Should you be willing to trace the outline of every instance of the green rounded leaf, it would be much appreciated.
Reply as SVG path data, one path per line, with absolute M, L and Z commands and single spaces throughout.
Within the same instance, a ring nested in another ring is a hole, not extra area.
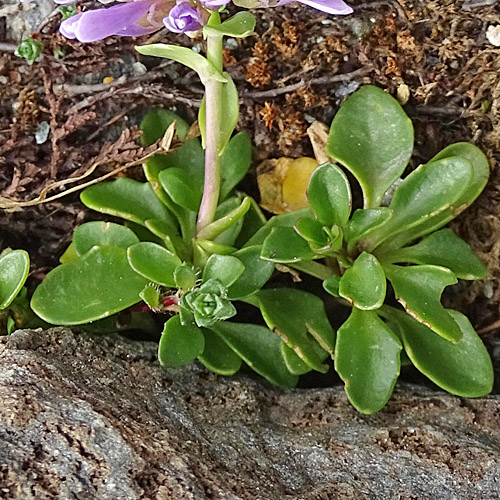
M 159 201 L 149 183 L 141 183 L 129 178 L 120 178 L 112 182 L 103 182 L 86 188 L 81 194 L 81 200 L 87 207 L 102 213 L 120 217 L 133 222 L 144 225 L 146 219 L 156 219 L 169 221 L 174 226 L 175 222 L 170 214 L 163 204 Z
M 246 196 L 240 204 L 238 198 L 230 198 L 221 204 L 216 212 L 217 219 L 203 228 L 197 235 L 198 238 L 211 240 L 218 238 L 217 241 L 220 243 L 232 244 L 238 235 L 243 223 L 241 220 L 249 209 L 251 205 L 251 199 Z M 231 208 L 232 205 L 236 207 L 228 212 L 226 208 Z M 223 209 L 226 213 L 222 216 L 220 216 Z M 221 237 L 225 231 L 227 233 Z
M 338 331 L 334 358 L 336 371 L 345 383 L 345 391 L 350 402 L 360 412 L 366 414 L 372 414 L 383 408 L 389 399 L 400 372 L 400 359 L 401 343 L 397 337 L 378 316 L 374 311 L 362 311 L 353 307 L 351 315 Z
M 281 344 L 281 352 L 287 368 L 292 374 L 296 375 L 300 375 L 311 372 L 312 368 L 303 361 L 292 349 L 288 347 L 286 343 L 282 341 Z M 318 343 L 313 343 L 313 347 L 316 351 L 318 355 L 323 361 L 328 357 L 328 353 L 320 347 Z
M 179 367 L 188 363 L 203 353 L 205 346 L 205 339 L 201 329 L 191 323 L 181 325 L 179 314 L 171 318 L 165 323 L 158 349 L 158 359 L 162 367 L 167 368 Z
M 255 371 L 273 384 L 288 389 L 294 388 L 298 381 L 298 377 L 289 372 L 281 356 L 280 349 L 280 338 L 267 328 L 258 325 L 238 323 L 233 323 L 225 321 L 220 321 L 210 328 Z
M 357 209 L 353 214 L 345 231 L 345 238 L 348 243 L 351 249 L 357 241 L 368 236 L 388 222 L 393 217 L 393 211 L 386 207 L 379 207 L 381 208 L 369 209 Z
M 379 88 L 366 85 L 350 96 L 343 104 L 332 122 L 327 147 L 327 153 L 350 170 L 360 183 L 363 191 L 365 208 L 373 208 L 379 206 L 385 193 L 403 173 L 411 156 L 413 148 L 413 128 L 410 120 L 396 100 Z
M 235 245 L 239 248 L 246 246 L 249 241 L 267 222 L 266 218 L 259 206 L 254 199 L 250 198 L 250 207 L 243 220 L 243 224 L 241 230 L 235 243 Z
M 483 153 L 474 145 L 467 143 L 457 143 L 449 146 L 436 155 L 431 161 L 432 162 L 451 157 L 460 157 L 469 161 L 473 169 L 473 175 L 465 189 L 457 200 L 445 210 L 436 215 L 432 216 L 429 220 L 415 228 L 403 232 L 394 237 L 384 245 L 393 248 L 403 247 L 408 243 L 415 240 L 423 235 L 428 234 L 442 227 L 473 203 L 485 187 L 489 176 L 489 166 L 488 161 Z
M 6 249 L 0 256 L 0 310 L 8 307 L 12 302 L 21 290 L 28 276 L 30 263 L 28 253 L 23 250 L 14 250 Z
M 294 227 L 301 237 L 309 242 L 314 244 L 319 247 L 323 247 L 329 244 L 329 238 L 327 233 L 324 229 L 324 226 L 318 220 L 304 217 L 297 221 Z
M 215 333 L 207 329 L 202 329 L 205 339 L 205 347 L 203 353 L 198 356 L 199 361 L 208 369 L 213 372 L 218 374 L 227 376 L 232 375 L 238 372 L 242 364 L 241 358 Z
M 174 121 L 176 122 L 175 129 L 177 135 L 180 140 L 184 140 L 189 129 L 189 124 L 172 111 L 160 108 L 149 111 L 143 119 L 140 125 L 140 129 L 142 130 L 141 143 L 144 146 L 148 146 L 154 143 L 163 137 L 167 129 Z
M 135 272 L 129 265 L 125 249 L 116 247 L 94 247 L 83 256 L 67 264 L 57 267 L 50 272 L 45 279 L 36 289 L 31 300 L 31 307 L 36 314 L 49 323 L 59 325 L 72 325 L 83 324 L 110 316 L 131 306 L 140 301 L 139 295 L 149 281 Z
M 213 279 L 217 279 L 223 286 L 228 287 L 232 285 L 243 273 L 245 269 L 244 265 L 237 257 L 229 255 L 221 255 L 213 254 L 208 259 L 204 269 L 202 278 L 204 282 Z
M 469 206 L 479 195 L 487 184 L 490 171 L 488 160 L 482 151 L 472 144 L 464 142 L 460 142 L 451 145 L 445 148 L 430 160 L 433 162 L 452 157 L 459 157 L 469 161 L 473 168 L 473 174 L 472 178 L 458 201 L 458 206 L 463 205 Z
M 158 237 L 168 250 L 177 255 L 183 260 L 187 259 L 189 252 L 176 227 L 170 225 L 168 222 L 154 219 L 149 219 L 145 221 L 146 228 L 154 235 Z
M 248 210 L 250 205 L 249 198 L 245 197 L 242 201 L 239 197 L 233 196 L 220 203 L 216 209 L 214 222 L 205 227 L 198 235 L 199 238 L 203 238 L 200 235 L 207 235 L 217 243 L 228 246 L 233 245 L 239 234 L 243 225 L 243 219 L 245 214 Z
M 128 248 L 127 253 L 128 261 L 132 269 L 149 280 L 164 286 L 171 287 L 175 287 L 174 272 L 177 267 L 182 263 L 179 258 L 161 246 L 151 242 L 141 242 Z
M 201 202 L 202 192 L 190 180 L 187 172 L 179 168 L 169 168 L 159 172 L 159 180 L 164 190 L 174 203 L 182 207 L 192 211 L 197 212 Z
M 164 240 L 168 238 L 175 239 L 179 238 L 177 227 L 170 225 L 168 222 L 156 219 L 149 219 L 145 221 L 145 226 L 149 231 L 162 240 Z
M 349 182 L 346 176 L 338 166 L 328 163 L 318 167 L 311 176 L 307 192 L 308 199 L 311 207 L 318 219 L 323 225 L 332 226 L 335 224 L 342 226 L 346 223 L 349 217 L 351 209 L 351 194 Z
M 243 132 L 239 132 L 230 140 L 222 156 L 221 174 L 220 201 L 224 200 L 244 177 L 250 168 L 252 156 L 252 146 L 251 141 L 247 133 Z
M 270 234 L 274 228 L 285 227 L 293 228 L 299 219 L 304 217 L 315 218 L 309 207 L 291 212 L 271 217 L 245 244 L 245 246 L 249 246 L 262 245 L 264 241 Z
M 414 228 L 419 232 L 419 225 L 424 225 L 431 219 L 455 205 L 471 180 L 473 172 L 471 164 L 468 160 L 456 157 L 452 157 L 429 163 L 421 166 L 408 175 L 405 179 L 396 189 L 389 207 L 395 213 L 388 223 L 384 225 L 380 231 L 375 233 L 370 240 L 374 242 L 373 247 L 388 239 L 391 246 L 391 241 L 397 233 Z
M 331 295 L 335 297 L 340 297 L 340 286 L 341 276 L 333 275 L 323 281 L 323 288 Z
M 77 259 L 78 258 L 78 254 L 76 252 L 75 247 L 73 243 L 70 243 L 70 244 L 66 249 L 62 255 L 60 256 L 59 261 L 61 264 L 65 264 Z
M 469 161 L 458 157 L 452 157 L 429 163 L 421 166 L 408 175 L 405 179 L 396 189 L 389 207 L 393 210 L 394 214 L 390 222 L 390 226 L 401 230 L 413 227 L 423 222 L 432 215 L 439 213 L 457 200 L 472 178 L 472 168 Z
M 446 228 L 433 233 L 417 244 L 406 248 L 398 249 L 383 255 L 383 261 L 392 263 L 399 262 L 434 265 L 449 268 L 458 278 L 469 280 L 482 279 L 486 277 L 488 273 L 487 268 L 475 254 L 467 243 L 453 233 L 451 229 Z
M 302 375 L 311 372 L 312 368 L 308 365 L 290 348 L 289 348 L 285 342 L 281 341 L 281 353 L 286 366 L 289 372 L 294 375 Z
M 154 309 L 158 308 L 160 303 L 160 296 L 157 287 L 153 285 L 146 285 L 139 295 L 140 297 L 145 303 L 149 308 Z
M 407 353 L 414 366 L 437 385 L 448 392 L 463 397 L 483 397 L 492 391 L 494 374 L 491 359 L 482 341 L 473 328 L 466 316 L 457 311 L 451 310 L 447 311 L 458 325 L 462 333 L 462 338 L 455 344 L 443 339 L 428 328 L 413 319 L 403 312 L 386 306 L 383 310 L 383 314 L 390 318 L 392 322 L 398 326 Z
M 311 260 L 317 257 L 316 253 L 311 249 L 306 240 L 301 237 L 292 227 L 276 227 L 272 229 L 270 234 L 265 240 L 262 247 L 261 257 L 266 260 L 281 263 L 292 263 L 304 260 Z
M 339 295 L 347 300 L 357 308 L 363 310 L 372 310 L 380 308 L 385 299 L 386 293 L 386 280 L 383 268 L 376 257 L 364 251 L 355 261 L 352 267 L 346 270 L 339 283 Z
M 127 248 L 132 245 L 139 243 L 139 239 L 132 230 L 122 225 L 110 222 L 98 221 L 93 221 L 81 225 L 76 228 L 73 237 L 73 242 L 76 254 L 79 256 L 86 254 L 93 246 L 113 246 L 123 248 Z
M 254 246 L 252 247 L 247 247 L 234 253 L 232 257 L 236 257 L 241 261 L 245 267 L 244 271 L 234 284 L 231 285 L 228 290 L 228 298 L 235 300 L 241 299 L 249 296 L 261 289 L 270 278 L 273 272 L 275 267 L 273 262 L 264 260 L 260 256 L 261 246 Z
M 440 301 L 442 293 L 445 287 L 457 283 L 457 278 L 450 270 L 443 267 L 428 265 L 403 267 L 390 265 L 384 267 L 385 272 L 393 287 L 397 299 L 411 316 L 431 329 L 444 338 L 454 343 L 458 342 L 463 337 L 459 326 L 442 305 Z
M 193 251 L 195 255 L 194 260 L 199 267 L 204 267 L 209 256 L 213 254 L 225 255 L 229 255 L 233 254 L 236 250 L 236 248 L 228 245 L 224 245 L 210 240 L 201 239 L 197 238 L 193 244 Z M 197 256 L 197 252 L 199 255 Z M 198 257 L 202 257 L 201 259 Z
M 204 85 L 210 81 L 227 82 L 226 78 L 218 71 L 216 67 L 212 64 L 203 56 L 186 47 L 166 44 L 149 44 L 151 45 L 136 46 L 135 48 L 140 54 L 149 56 L 160 57 L 176 61 L 194 70 L 199 76 Z
M 254 16 L 249 11 L 244 11 L 242 12 L 238 12 L 233 16 L 222 23 L 217 25 L 208 24 L 203 27 L 203 34 L 206 36 L 227 36 L 239 38 L 243 38 L 252 34 L 255 28 L 256 21 Z
M 184 291 L 187 291 L 195 287 L 197 278 L 197 274 L 195 269 L 191 266 L 185 263 L 177 267 L 174 271 L 174 278 L 176 285 L 176 287 Z
M 172 217 L 169 225 L 175 226 L 179 225 L 184 239 L 188 241 L 194 236 L 196 223 L 196 213 L 176 204 L 164 190 L 161 185 L 159 178 L 160 173 L 164 170 L 170 168 L 181 168 L 190 181 L 194 189 L 201 192 L 203 184 L 204 168 L 204 154 L 199 141 L 196 137 L 189 140 L 180 148 L 165 155 L 157 155 L 145 161 L 144 168 L 144 173 L 150 185 L 158 200 L 174 214 L 177 221 Z
M 283 288 L 281 289 L 269 289 L 261 290 L 257 295 L 261 312 L 267 324 L 304 362 L 317 371 L 324 372 L 328 371 L 328 365 L 323 364 L 324 357 L 318 355 L 317 343 L 327 353 L 333 354 L 335 343 L 335 333 L 326 315 L 323 303 L 319 297 L 301 290 Z
M 198 138 L 192 138 L 187 141 L 179 148 L 164 154 L 158 154 L 146 160 L 144 167 L 145 177 L 152 183 L 159 183 L 159 175 L 161 171 L 171 168 L 178 168 L 185 172 L 186 176 L 197 190 L 201 190 L 203 186 L 204 176 L 204 152 Z M 155 187 L 162 188 L 159 185 Z

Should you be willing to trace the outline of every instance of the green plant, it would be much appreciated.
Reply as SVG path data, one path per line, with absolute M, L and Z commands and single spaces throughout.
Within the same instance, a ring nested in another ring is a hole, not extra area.
M 16 328 L 16 320 L 20 320 L 24 317 L 23 310 L 26 305 L 26 291 L 23 287 L 29 272 L 29 255 L 23 250 L 13 250 L 7 247 L 0 255 L 0 332 L 10 334 Z
M 353 211 L 349 180 L 338 165 L 331 163 L 318 167 L 311 176 L 308 188 L 310 208 L 273 218 L 253 236 L 249 244 L 262 244 L 262 258 L 277 263 L 285 263 L 321 279 L 326 292 L 353 308 L 349 318 L 338 330 L 334 351 L 309 336 L 285 337 L 287 366 L 292 373 L 302 373 L 319 367 L 314 354 L 322 349 L 333 355 L 336 370 L 344 381 L 348 399 L 362 413 L 373 413 L 382 408 L 389 399 L 400 371 L 401 362 L 410 363 L 443 389 L 464 397 L 479 397 L 492 391 L 493 371 L 487 351 L 465 316 L 442 306 L 441 295 L 445 287 L 457 283 L 458 278 L 469 280 L 485 278 L 487 270 L 468 245 L 451 231 L 442 227 L 472 203 L 484 188 L 489 174 L 488 162 L 480 150 L 468 143 L 453 144 L 406 176 L 395 188 L 388 206 L 381 206 L 384 195 L 406 170 L 413 148 L 413 126 L 396 100 L 375 86 L 362 88 L 345 101 L 332 123 L 327 148 L 330 157 L 350 171 L 361 185 L 365 207 Z M 262 291 L 256 295 L 254 302 L 265 315 L 272 315 L 274 304 Z M 387 286 L 387 279 L 402 309 L 386 304 L 393 298 Z
M 272 383 L 288 389 L 296 385 L 299 376 L 313 370 L 326 373 L 330 356 L 346 386 L 347 397 L 360 412 L 373 413 L 382 408 L 390 397 L 402 363 L 412 364 L 443 389 L 462 396 L 478 397 L 491 391 L 493 372 L 488 353 L 466 317 L 441 305 L 442 290 L 460 279 L 479 279 L 486 276 L 486 269 L 467 244 L 443 226 L 474 200 L 485 186 L 490 171 L 484 155 L 472 144 L 460 143 L 450 146 L 398 182 L 407 166 L 413 147 L 413 126 L 397 102 L 382 90 L 368 85 L 345 101 L 332 123 L 327 150 L 330 156 L 350 171 L 360 183 L 365 206 L 352 211 L 351 185 L 342 169 L 331 162 L 315 169 L 308 186 L 309 208 L 271 218 L 267 222 L 254 200 L 233 190 L 246 173 L 251 163 L 251 143 L 243 132 L 231 137 L 221 156 L 219 197 L 213 222 L 199 226 L 204 188 L 204 154 L 199 140 L 188 135 L 189 125 L 170 111 L 158 109 L 148 113 L 142 124 L 144 145 L 151 144 L 175 127 L 180 146 L 168 153 L 149 158 L 144 164 L 145 184 L 125 178 L 87 188 L 80 197 L 89 208 L 125 219 L 125 226 L 110 222 L 90 222 L 77 227 L 71 245 L 61 258 L 62 265 L 52 271 L 34 293 L 31 304 L 35 312 L 50 323 L 71 325 L 95 322 L 95 328 L 105 331 L 111 316 L 143 301 L 151 311 L 175 313 L 165 322 L 159 346 L 159 361 L 165 367 L 176 367 L 197 358 L 209 369 L 224 376 L 236 373 L 244 362 Z M 264 287 L 272 275 L 276 263 L 286 264 L 322 280 L 324 289 L 340 303 L 353 307 L 349 317 L 336 334 L 326 315 L 322 299 L 300 289 Z M 238 301 L 258 307 L 267 326 L 227 321 L 236 315 Z M 397 185 L 387 206 L 382 206 L 382 200 L 395 181 Z
M 39 40 L 32 38 L 24 38 L 16 50 L 16 55 L 25 59 L 28 65 L 32 65 L 43 50 L 43 43 Z
M 275 264 L 260 258 L 261 246 L 245 244 L 266 221 L 253 199 L 233 190 L 249 169 L 251 161 L 251 145 L 247 134 L 240 133 L 231 138 L 221 157 L 220 195 L 214 221 L 197 231 L 197 221 L 203 189 L 204 157 L 199 138 L 187 138 L 188 124 L 170 111 L 158 109 L 150 112 L 142 123 L 144 145 L 154 143 L 170 127 L 175 127 L 181 145 L 167 154 L 154 156 L 145 162 L 144 169 L 147 183 L 125 178 L 88 187 L 80 196 L 86 206 L 102 213 L 125 219 L 125 225 L 109 222 L 89 222 L 77 227 L 70 246 L 61 258 L 61 265 L 50 272 L 34 293 L 31 303 L 33 310 L 43 319 L 51 324 L 74 325 L 95 322 L 94 327 L 103 332 L 114 328 L 110 317 L 143 301 L 153 311 L 179 313 L 166 321 L 159 348 L 159 359 L 163 366 L 176 366 L 197 358 L 216 373 L 229 374 L 238 370 L 243 360 L 267 379 L 284 387 L 293 387 L 298 378 L 287 371 L 281 355 L 280 339 L 269 328 L 225 321 L 236 314 L 235 301 L 249 302 L 271 277 Z M 310 300 L 323 322 L 322 328 L 333 339 L 333 330 L 327 321 L 321 299 L 296 290 L 294 301 Z M 254 328 L 255 335 L 247 335 Z

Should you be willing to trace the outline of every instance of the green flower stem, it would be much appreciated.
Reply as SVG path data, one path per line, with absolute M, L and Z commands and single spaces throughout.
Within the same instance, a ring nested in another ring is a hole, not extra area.
M 205 85 L 206 117 L 205 138 L 206 142 L 205 155 L 205 175 L 203 195 L 197 221 L 197 233 L 213 221 L 218 202 L 220 190 L 221 168 L 222 162 L 219 137 L 221 128 L 221 122 L 224 118 L 221 114 L 223 83 L 210 79 Z M 223 35 L 209 35 L 207 39 L 207 60 L 222 73 L 223 69 Z M 208 24 L 220 24 L 220 16 L 218 12 L 213 12 Z

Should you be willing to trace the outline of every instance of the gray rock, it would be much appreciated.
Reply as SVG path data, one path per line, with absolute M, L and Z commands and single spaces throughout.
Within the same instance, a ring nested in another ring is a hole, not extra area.
M 6 40 L 14 43 L 18 43 L 25 37 L 29 37 L 33 33 L 39 32 L 40 27 L 43 23 L 57 7 L 53 0 L 34 0 L 30 2 L 22 2 L 19 0 L 3 0 L 0 4 L 0 24 L 4 22 L 8 39 Z
M 418 386 L 400 385 L 385 410 L 374 416 L 361 416 L 350 407 L 341 387 L 282 393 L 246 375 L 229 378 L 217 377 L 196 364 L 179 370 L 163 371 L 155 361 L 156 345 L 74 333 L 61 327 L 45 332 L 24 330 L 0 340 L 0 498 L 25 500 L 66 499 L 128 500 L 143 499 L 228 499 L 342 499 L 395 499 L 464 500 L 500 498 L 500 399 L 495 396 L 478 400 L 466 400 Z

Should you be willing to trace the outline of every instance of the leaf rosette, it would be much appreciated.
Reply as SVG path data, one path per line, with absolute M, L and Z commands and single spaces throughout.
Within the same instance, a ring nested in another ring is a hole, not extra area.
M 215 279 L 210 279 L 204 283 L 198 288 L 188 292 L 183 295 L 179 303 L 181 310 L 181 322 L 186 323 L 186 312 L 191 313 L 197 326 L 207 328 L 212 326 L 219 321 L 231 318 L 236 314 L 236 310 L 234 306 L 227 297 L 227 288 Z

